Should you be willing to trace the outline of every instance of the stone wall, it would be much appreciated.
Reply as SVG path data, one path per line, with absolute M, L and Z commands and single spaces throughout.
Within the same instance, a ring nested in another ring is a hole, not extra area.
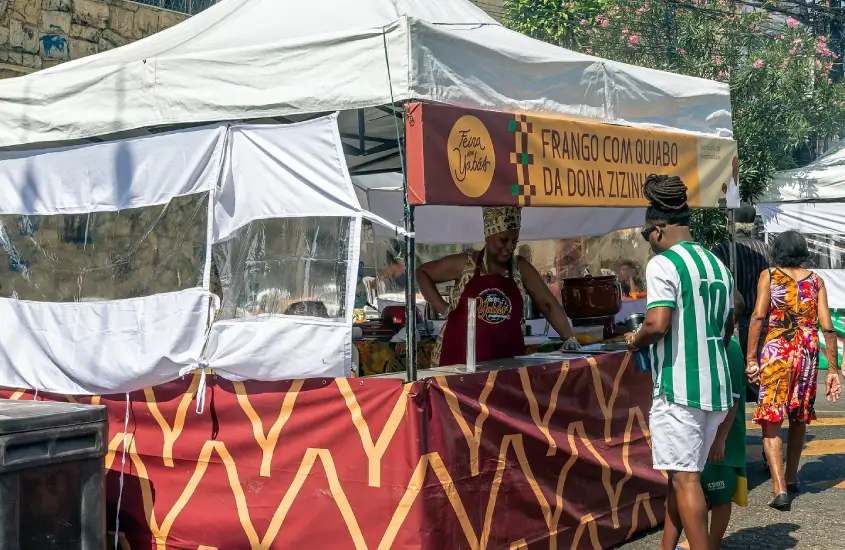
M 182 14 L 121 0 L 0 0 L 0 78 L 17 76 L 121 46 L 177 24 L 188 17 Z
M 469 0 L 484 11 L 489 15 L 498 21 L 501 21 L 504 13 L 504 7 L 503 0 Z

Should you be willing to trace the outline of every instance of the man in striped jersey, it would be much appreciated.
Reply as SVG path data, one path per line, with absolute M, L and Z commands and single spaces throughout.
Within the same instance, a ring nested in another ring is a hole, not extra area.
M 643 190 L 650 202 L 642 235 L 651 245 L 656 255 L 648 264 L 646 274 L 648 309 L 642 329 L 626 337 L 630 350 L 649 348 L 654 384 L 650 423 L 654 468 L 668 472 L 670 480 L 666 506 L 668 524 L 677 528 L 665 528 L 661 550 L 675 550 L 681 528 L 685 531 L 691 550 L 708 550 L 708 524 L 707 506 L 700 482 L 700 476 L 719 427 L 733 406 L 726 350 L 733 332 L 733 279 L 724 264 L 692 239 L 686 186 L 676 177 L 650 175 Z

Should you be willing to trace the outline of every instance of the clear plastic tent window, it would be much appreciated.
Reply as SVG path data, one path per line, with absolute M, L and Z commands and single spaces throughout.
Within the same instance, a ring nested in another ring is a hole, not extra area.
M 22 215 L 0 215 L 0 297 L 47 302 L 99 301 L 143 297 L 202 286 L 207 234 L 208 192 L 174 198 L 165 204 L 110 212 L 26 216 Z
M 213 273 L 219 277 L 219 290 L 222 300 L 221 319 L 232 319 L 271 314 L 294 315 L 330 318 L 344 318 L 346 314 L 347 291 L 346 284 L 350 258 L 350 225 L 353 219 L 346 217 L 306 217 L 254 221 L 236 231 L 228 240 L 213 246 Z

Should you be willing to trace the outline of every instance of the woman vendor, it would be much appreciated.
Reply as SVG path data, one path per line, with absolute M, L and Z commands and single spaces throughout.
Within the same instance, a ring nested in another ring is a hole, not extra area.
M 417 280 L 420 291 L 432 307 L 442 315 L 447 315 L 447 321 L 442 328 L 432 358 L 432 366 L 445 366 L 464 363 L 466 358 L 466 341 L 468 302 L 473 299 L 477 304 L 476 343 L 476 360 L 480 362 L 513 357 L 524 354 L 524 339 L 522 329 L 524 297 L 526 293 L 564 341 L 563 349 L 578 349 L 578 342 L 574 337 L 566 314 L 536 270 L 527 260 L 514 254 L 518 243 L 522 212 L 516 207 L 483 208 L 485 246 L 480 252 L 469 254 L 455 254 L 420 266 L 417 271 Z M 449 304 L 442 298 L 435 285 L 454 281 Z

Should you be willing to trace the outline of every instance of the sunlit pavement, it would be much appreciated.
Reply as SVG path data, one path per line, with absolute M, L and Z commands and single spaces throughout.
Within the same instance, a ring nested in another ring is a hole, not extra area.
M 772 497 L 772 485 L 762 459 L 762 436 L 760 428 L 749 422 L 755 406 L 750 402 L 746 408 L 748 424 L 747 440 L 748 446 L 749 505 L 744 509 L 734 506 L 732 520 L 723 545 L 724 549 L 782 550 L 795 548 L 818 549 L 845 549 L 845 398 L 833 405 L 824 400 L 822 386 L 820 395 L 816 403 L 819 420 L 809 427 L 800 469 L 801 493 L 793 502 L 791 512 L 777 512 L 766 505 Z M 627 550 L 656 550 L 663 530 L 658 529 L 617 548 Z

